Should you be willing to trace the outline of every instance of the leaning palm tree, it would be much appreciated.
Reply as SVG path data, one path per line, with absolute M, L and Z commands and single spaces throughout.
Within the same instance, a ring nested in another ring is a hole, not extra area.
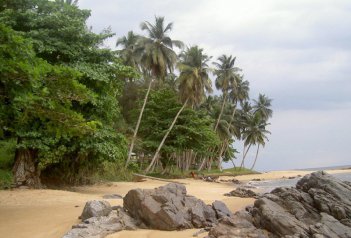
M 268 118 L 272 117 L 272 114 L 273 112 L 271 108 L 270 109 L 271 105 L 272 99 L 270 99 L 266 96 L 263 94 L 259 94 L 258 101 L 254 100 L 254 103 L 253 108 L 255 113 L 259 113 L 263 119 L 268 120 Z
M 264 146 L 265 144 L 265 140 L 268 140 L 267 135 L 271 133 L 266 129 L 267 125 L 269 125 L 265 119 L 260 115 L 262 114 L 255 112 L 257 113 L 249 113 L 246 118 L 245 123 L 244 121 L 245 128 L 242 133 L 242 135 L 244 142 L 243 158 L 240 167 L 241 169 L 244 165 L 244 162 L 247 154 L 251 146 L 254 145 L 258 144 L 258 149 L 257 149 L 255 161 L 252 167 L 253 168 L 256 162 L 260 144 L 261 145 Z
M 221 110 L 216 122 L 215 127 L 215 132 L 221 119 L 225 105 L 227 102 L 228 92 L 231 86 L 236 84 L 236 78 L 238 77 L 238 73 L 241 69 L 237 68 L 239 67 L 234 67 L 236 57 L 235 57 L 223 55 L 218 58 L 219 63 L 217 62 L 213 62 L 216 67 L 214 74 L 216 75 L 216 79 L 215 84 L 217 89 L 221 89 L 223 93 L 223 100 Z
M 180 75 L 178 79 L 179 83 L 179 95 L 180 99 L 183 104 L 171 124 L 158 147 L 152 160 L 150 164 L 145 171 L 145 173 L 149 172 L 158 157 L 159 153 L 165 142 L 170 132 L 173 128 L 179 116 L 186 106 L 189 106 L 193 108 L 199 106 L 201 102 L 205 99 L 206 92 L 212 92 L 211 83 L 208 73 L 209 69 L 207 64 L 210 59 L 208 56 L 203 53 L 203 49 L 202 49 L 195 46 L 188 48 L 180 54 L 180 61 L 178 64 L 178 68 L 180 71 Z
M 152 78 L 149 81 L 148 89 L 145 96 L 143 105 L 141 110 L 139 116 L 130 147 L 127 160 L 125 165 L 127 166 L 130 160 L 133 150 L 134 144 L 140 124 L 141 120 L 148 97 L 151 88 L 152 82 L 156 79 L 164 79 L 168 72 L 172 72 L 176 63 L 177 57 L 176 53 L 173 50 L 173 46 L 182 47 L 183 43 L 179 41 L 174 41 L 168 36 L 168 32 L 172 30 L 173 24 L 174 23 L 170 23 L 165 26 L 164 23 L 164 17 L 155 17 L 155 24 L 152 24 L 148 21 L 141 23 L 140 28 L 148 33 L 148 37 L 140 37 L 138 41 L 138 46 L 135 52 L 140 55 L 140 63 L 142 67 L 145 74 L 151 75 Z

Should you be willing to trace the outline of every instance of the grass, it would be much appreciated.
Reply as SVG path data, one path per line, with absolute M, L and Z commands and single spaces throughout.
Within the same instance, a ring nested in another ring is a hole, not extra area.
M 233 168 L 225 169 L 222 171 L 216 168 L 209 171 L 208 170 L 204 170 L 199 172 L 196 171 L 198 170 L 191 170 L 182 172 L 181 170 L 175 170 L 170 173 L 168 173 L 162 174 L 158 172 L 153 172 L 146 175 L 150 176 L 167 179 L 174 179 L 187 178 L 191 177 L 191 172 L 194 172 L 195 174 L 207 176 L 235 176 L 251 174 L 258 174 L 258 172 L 256 171 L 245 168 L 240 169 L 238 168 Z

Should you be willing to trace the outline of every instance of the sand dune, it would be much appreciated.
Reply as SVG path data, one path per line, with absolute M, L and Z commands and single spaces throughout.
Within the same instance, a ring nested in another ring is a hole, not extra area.
M 166 184 L 166 182 L 147 180 L 143 182 L 119 182 L 101 185 L 78 187 L 72 189 L 72 191 L 52 190 L 47 189 L 43 190 L 22 190 L 18 189 L 10 191 L 0 191 L 0 231 L 1 237 L 14 238 L 56 238 L 61 237 L 70 229 L 72 225 L 79 222 L 78 217 L 81 213 L 86 201 L 96 199 L 101 199 L 104 194 L 118 194 L 124 196 L 130 189 L 137 188 L 154 188 Z M 203 200 L 209 204 L 216 200 L 220 200 L 226 203 L 233 212 L 242 209 L 248 205 L 253 204 L 254 199 L 248 198 L 225 197 L 223 194 L 233 190 L 233 184 L 229 183 L 211 183 L 190 179 L 182 179 L 181 182 L 186 183 L 188 194 L 195 196 Z M 108 236 L 110 238 L 144 237 L 157 238 L 165 237 L 169 238 L 184 237 L 192 237 L 192 234 L 198 230 L 192 230 L 168 232 L 148 230 L 129 231 L 125 231 Z M 308 171 L 276 171 L 262 174 L 240 176 L 236 178 L 242 181 L 247 181 L 254 178 L 267 179 L 277 179 L 283 177 L 302 175 L 309 173 Z M 109 199 L 108 201 L 113 205 L 122 205 L 122 199 Z M 336 170 L 329 173 L 351 172 L 351 170 Z

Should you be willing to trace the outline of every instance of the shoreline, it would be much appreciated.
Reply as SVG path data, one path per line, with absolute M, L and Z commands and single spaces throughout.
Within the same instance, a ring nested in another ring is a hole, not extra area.
M 55 190 L 46 189 L 38 190 L 17 189 L 0 191 L 0 229 L 0 234 L 8 238 L 23 238 L 27 237 L 46 238 L 54 238 L 61 237 L 75 224 L 79 222 L 78 217 L 81 213 L 85 204 L 89 200 L 103 200 L 102 196 L 108 194 L 118 194 L 123 196 L 131 189 L 138 188 L 149 189 L 168 184 L 166 182 L 151 180 L 147 180 L 143 182 L 116 182 L 90 186 L 74 187 L 73 191 Z M 250 198 L 227 197 L 222 194 L 232 191 L 237 186 L 230 182 L 211 183 L 200 180 L 188 179 L 177 179 L 173 181 L 184 182 L 189 194 L 201 199 L 207 204 L 211 203 L 215 200 L 220 200 L 224 202 L 232 212 L 238 211 L 253 203 L 256 199 Z M 170 238 L 191 237 L 198 229 L 193 230 L 175 231 L 170 232 L 150 230 L 124 231 L 107 236 L 109 238 L 149 237 L 152 238 L 159 238 L 167 236 Z M 275 171 L 259 174 L 241 175 L 234 178 L 243 182 L 247 182 L 253 179 L 258 179 L 269 180 L 300 175 L 303 176 L 315 171 Z M 346 170 L 326 170 L 329 174 L 344 173 L 351 173 L 351 169 Z M 105 199 L 113 205 L 122 205 L 123 199 Z M 206 234 L 197 236 L 202 238 Z

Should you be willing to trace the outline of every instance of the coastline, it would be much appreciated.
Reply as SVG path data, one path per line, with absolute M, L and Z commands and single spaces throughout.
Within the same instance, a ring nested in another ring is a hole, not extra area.
M 82 211 L 86 201 L 91 200 L 103 200 L 102 196 L 108 194 L 118 194 L 123 196 L 131 189 L 137 188 L 148 189 L 158 187 L 166 184 L 166 182 L 151 180 L 147 180 L 143 182 L 116 182 L 99 185 L 76 187 L 72 191 L 54 190 L 47 189 L 39 190 L 22 190 L 20 189 L 0 191 L 0 228 L 0 232 L 4 237 L 13 238 L 31 237 L 44 238 L 54 238 L 61 237 L 75 224 L 79 222 L 78 217 Z M 208 204 L 216 200 L 220 200 L 227 204 L 228 208 L 234 212 L 240 210 L 253 203 L 255 199 L 249 198 L 226 197 L 222 194 L 232 191 L 235 187 L 232 182 L 211 183 L 200 180 L 188 179 L 179 179 L 174 180 L 185 183 L 188 193 L 201 199 Z M 169 232 L 150 230 L 126 231 L 119 232 L 108 236 L 110 238 L 139 237 L 161 238 L 166 236 L 170 238 L 185 237 L 191 237 L 198 229 L 178 231 Z M 291 171 L 274 171 L 260 174 L 242 175 L 235 178 L 243 182 L 247 182 L 253 179 L 271 180 L 297 176 L 299 175 L 303 176 L 315 171 L 308 171 L 295 170 Z M 329 174 L 347 173 L 351 173 L 351 169 L 343 170 L 326 170 Z M 113 205 L 122 205 L 123 199 L 107 199 Z

